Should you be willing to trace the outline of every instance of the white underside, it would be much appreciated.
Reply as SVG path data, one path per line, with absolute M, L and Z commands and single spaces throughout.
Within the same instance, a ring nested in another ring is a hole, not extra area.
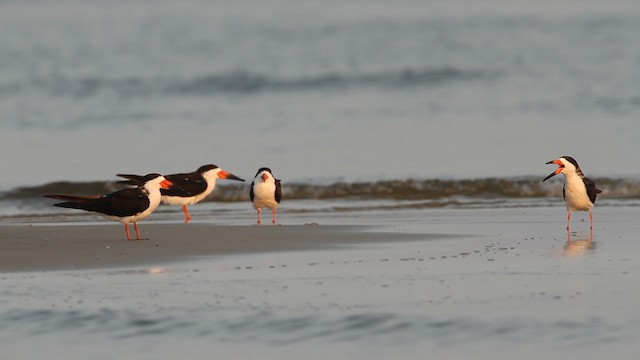
M 192 205 L 198 203 L 209 195 L 213 189 L 210 191 L 206 191 L 203 193 L 196 196 L 189 197 L 167 196 L 162 196 L 162 203 L 169 205 Z
M 591 211 L 594 205 L 589 199 L 583 179 L 577 175 L 573 174 L 565 175 L 565 199 L 567 210 L 571 212 L 576 211 Z
M 267 208 L 276 209 L 279 205 L 275 199 L 275 191 L 276 187 L 274 182 L 259 182 L 254 184 L 253 192 L 254 191 L 253 205 L 255 209 L 263 208 Z
M 162 203 L 170 205 L 192 205 L 197 203 L 204 199 L 214 191 L 216 185 L 217 173 L 210 172 L 203 174 L 207 182 L 207 187 L 205 191 L 200 194 L 193 196 L 189 197 L 169 196 L 162 196 Z

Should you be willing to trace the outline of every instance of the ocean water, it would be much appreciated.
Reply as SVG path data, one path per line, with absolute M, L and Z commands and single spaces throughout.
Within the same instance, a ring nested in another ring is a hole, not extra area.
M 505 177 L 529 175 L 544 176 L 550 171 L 545 162 L 566 154 L 576 157 L 588 176 L 633 177 L 639 175 L 637 154 L 640 141 L 640 41 L 640 4 L 635 1 L 513 1 L 509 0 L 401 1 L 306 1 L 282 0 L 248 1 L 222 0 L 152 1 L 0 1 L 0 191 L 58 181 L 109 181 L 119 172 L 135 173 L 192 171 L 202 164 L 213 163 L 249 180 L 260 166 L 270 166 L 279 179 L 301 181 Z

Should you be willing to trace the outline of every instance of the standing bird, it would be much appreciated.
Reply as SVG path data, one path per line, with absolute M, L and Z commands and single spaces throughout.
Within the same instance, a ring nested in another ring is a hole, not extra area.
M 133 222 L 137 240 L 141 240 L 137 222 L 147 217 L 157 208 L 160 203 L 161 199 L 160 189 L 169 189 L 180 190 L 175 188 L 173 183 L 157 173 L 153 173 L 141 177 L 136 183 L 138 186 L 134 188 L 125 189 L 101 196 L 46 195 L 45 196 L 51 198 L 65 201 L 65 202 L 54 204 L 54 206 L 66 208 L 77 209 L 98 213 L 113 221 L 118 221 L 124 224 L 127 240 L 131 240 L 128 224 Z
M 251 185 L 250 196 L 253 206 L 257 211 L 257 223 L 261 224 L 261 208 L 272 208 L 272 223 L 276 225 L 276 210 L 281 199 L 281 182 L 273 176 L 271 169 L 264 167 L 258 170 Z
M 563 188 L 563 194 L 568 212 L 567 221 L 567 231 L 570 227 L 571 211 L 588 211 L 590 220 L 590 228 L 593 229 L 593 217 L 591 211 L 595 203 L 597 194 L 602 191 L 597 189 L 594 181 L 586 178 L 578 165 L 575 159 L 569 156 L 563 156 L 558 159 L 547 162 L 546 164 L 554 164 L 559 165 L 557 169 L 546 177 L 542 182 L 562 172 L 565 177 L 565 182 Z
M 161 189 L 162 199 L 162 203 L 172 205 L 182 205 L 182 209 L 185 215 L 185 223 L 188 223 L 191 219 L 187 206 L 195 204 L 207 197 L 215 188 L 217 179 L 228 179 L 242 181 L 246 181 L 222 169 L 215 165 L 203 165 L 194 172 L 165 175 L 164 177 L 180 188 L 185 190 L 189 194 L 171 189 Z M 117 174 L 117 176 L 129 179 L 129 181 L 122 181 L 119 183 L 132 184 L 131 180 L 135 181 L 139 180 L 142 176 L 129 174 Z

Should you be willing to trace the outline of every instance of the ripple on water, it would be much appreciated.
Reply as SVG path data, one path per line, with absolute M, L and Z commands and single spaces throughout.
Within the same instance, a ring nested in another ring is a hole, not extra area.
M 356 313 L 346 314 L 289 316 L 266 312 L 231 317 L 212 311 L 169 312 L 165 314 L 146 313 L 128 310 L 112 310 L 107 308 L 98 310 L 12 310 L 0 314 L 0 340 L 9 341 L 26 336 L 77 337 L 91 337 L 119 339 L 132 339 L 151 336 L 172 338 L 187 337 L 206 337 L 215 342 L 234 342 L 255 341 L 267 344 L 290 344 L 317 341 L 330 343 L 343 342 L 356 342 L 394 345 L 428 343 L 446 345 L 480 342 L 527 342 L 539 340 L 570 344 L 607 342 L 621 340 L 626 330 L 619 326 L 613 326 L 599 319 L 546 321 L 523 319 L 485 320 L 466 318 L 443 319 L 387 313 Z

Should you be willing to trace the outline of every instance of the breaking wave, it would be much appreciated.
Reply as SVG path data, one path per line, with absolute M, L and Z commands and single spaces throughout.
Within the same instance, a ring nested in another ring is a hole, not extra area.
M 301 182 L 282 182 L 283 198 L 291 200 L 319 200 L 342 199 L 377 200 L 436 200 L 456 197 L 490 199 L 558 198 L 561 193 L 562 184 L 558 182 L 543 182 L 537 177 L 516 178 L 451 179 L 447 180 L 437 179 L 405 179 L 364 182 L 337 182 L 326 184 L 317 184 Z M 111 181 L 77 182 L 60 181 L 29 187 L 20 187 L 0 194 L 0 201 L 26 200 L 40 198 L 46 194 L 58 193 L 69 194 L 101 194 L 115 191 L 123 186 Z M 594 180 L 602 191 L 601 198 L 618 199 L 640 199 L 640 179 L 595 178 Z M 219 184 L 210 200 L 226 202 L 247 201 L 249 184 Z

